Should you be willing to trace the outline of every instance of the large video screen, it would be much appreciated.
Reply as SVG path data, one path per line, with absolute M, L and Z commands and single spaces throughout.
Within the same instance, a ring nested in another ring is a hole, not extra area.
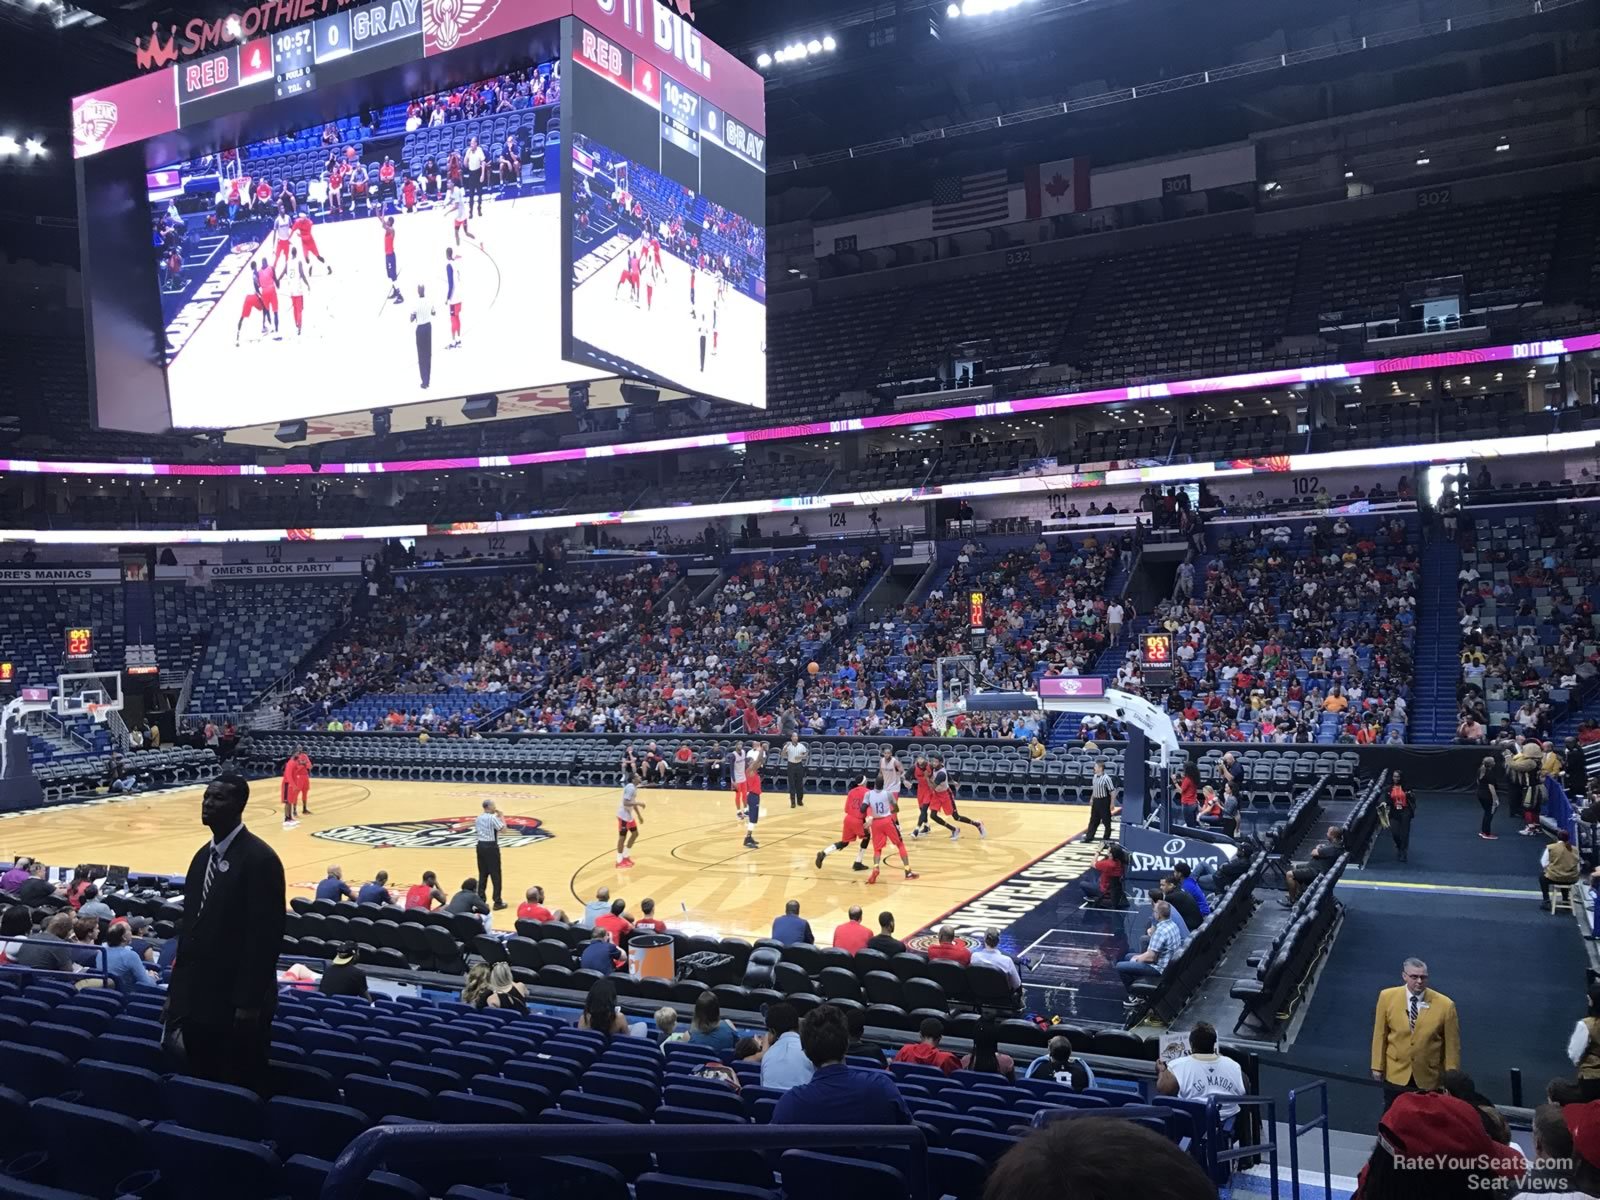
M 692 63 L 667 71 L 575 20 L 564 104 L 568 116 L 567 143 L 569 359 L 694 393 L 760 407 L 766 405 L 765 137 L 709 101 L 695 86 Z
M 171 422 L 176 427 L 233 427 L 595 378 L 603 372 L 563 361 L 560 167 L 563 153 L 559 26 L 550 25 L 547 57 L 459 87 L 401 98 L 359 114 L 148 172 L 152 232 L 152 286 L 160 289 Z

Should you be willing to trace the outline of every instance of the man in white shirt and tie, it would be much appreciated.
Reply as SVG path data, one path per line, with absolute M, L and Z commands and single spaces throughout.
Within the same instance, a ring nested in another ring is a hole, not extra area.
M 492 799 L 485 799 L 482 803 L 483 811 L 476 818 L 474 824 L 478 872 L 482 896 L 488 898 L 491 880 L 494 888 L 493 908 L 500 911 L 508 906 L 503 900 L 503 871 L 498 836 L 507 826 Z

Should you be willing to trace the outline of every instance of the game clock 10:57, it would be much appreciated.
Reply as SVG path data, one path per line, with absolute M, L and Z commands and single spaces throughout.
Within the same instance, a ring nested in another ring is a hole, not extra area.
M 65 636 L 65 648 L 67 657 L 90 657 L 93 652 L 93 634 L 90 628 L 67 628 Z

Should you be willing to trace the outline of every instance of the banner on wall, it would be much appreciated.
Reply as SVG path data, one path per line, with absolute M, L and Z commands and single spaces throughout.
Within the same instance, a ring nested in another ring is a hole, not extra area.
M 1218 148 L 1182 158 L 1164 159 L 1094 172 L 1092 185 L 1094 206 L 1105 208 L 1155 199 L 1166 196 L 1202 193 L 1210 189 L 1251 182 L 1257 178 L 1256 149 L 1252 143 Z
M 204 565 L 199 568 L 200 578 L 209 580 L 322 577 L 344 577 L 359 576 L 362 565 L 358 562 L 316 562 L 268 563 Z
M 0 568 L 0 586 L 15 586 L 35 584 L 114 584 L 120 582 L 119 568 L 113 567 L 90 568 L 86 567 L 24 567 L 20 568 Z

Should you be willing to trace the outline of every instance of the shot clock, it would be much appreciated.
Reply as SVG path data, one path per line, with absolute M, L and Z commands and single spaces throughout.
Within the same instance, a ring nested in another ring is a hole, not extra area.
M 67 658 L 87 658 L 92 656 L 93 650 L 93 630 L 86 627 L 67 628 L 65 635 L 65 650 Z
M 1139 653 L 1141 676 L 1146 687 L 1166 687 L 1171 685 L 1173 671 L 1173 639 L 1169 633 L 1150 633 L 1142 635 Z

